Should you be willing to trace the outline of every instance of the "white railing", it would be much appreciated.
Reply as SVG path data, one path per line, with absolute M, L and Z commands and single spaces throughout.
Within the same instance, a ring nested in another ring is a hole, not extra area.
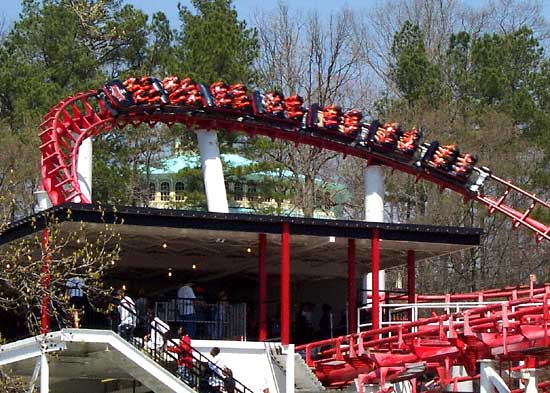
M 247 337 L 247 316 L 246 303 L 233 303 L 221 302 L 210 304 L 201 300 L 181 299 L 170 299 L 172 300 L 155 302 L 154 307 L 155 316 L 166 322 L 170 323 L 183 324 L 188 326 L 188 332 L 193 338 L 202 339 L 208 339 L 246 341 Z M 192 306 L 192 316 L 183 314 Z
M 412 303 L 408 304 L 400 303 L 380 304 L 379 311 L 381 328 L 416 321 L 420 318 L 424 318 L 431 317 L 432 311 L 437 315 L 450 314 L 490 305 L 504 303 L 500 301 L 493 301 L 491 302 L 459 302 L 429 303 Z M 357 313 L 358 322 L 357 329 L 358 332 L 373 328 L 370 319 L 372 305 L 368 304 L 358 308 Z

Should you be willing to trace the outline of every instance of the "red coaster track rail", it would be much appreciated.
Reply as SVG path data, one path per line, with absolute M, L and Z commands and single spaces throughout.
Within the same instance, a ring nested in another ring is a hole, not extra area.
M 443 385 L 455 385 L 460 382 L 479 378 L 476 368 L 476 361 L 483 359 L 496 359 L 501 362 L 509 362 L 510 369 L 519 368 L 516 362 L 525 361 L 524 367 L 542 367 L 548 365 L 550 352 L 549 341 L 550 328 L 549 321 L 550 283 L 540 288 L 500 291 L 497 296 L 502 302 L 447 315 L 439 315 L 378 329 L 316 342 L 296 347 L 297 351 L 304 352 L 306 362 L 325 386 L 335 388 L 349 385 L 357 376 L 361 382 L 380 385 L 414 378 L 428 374 L 437 377 Z M 453 377 L 450 370 L 453 365 L 464 366 L 467 376 Z M 518 294 L 527 296 L 517 298 Z
M 286 112 L 282 112 L 284 97 L 276 94 L 261 95 L 257 92 L 252 93 L 249 100 L 243 92 L 245 88 L 239 84 L 238 109 L 226 106 L 231 97 L 227 90 L 222 90 L 223 97 L 219 98 L 219 85 L 212 89 L 213 96 L 208 97 L 210 88 L 195 84 L 192 96 L 182 94 L 180 89 L 169 95 L 159 87 L 160 81 L 149 83 L 150 90 L 129 91 L 136 86 L 127 82 L 136 79 L 132 78 L 123 83 L 117 81 L 111 82 L 99 90 L 76 94 L 63 100 L 49 111 L 41 125 L 40 139 L 42 184 L 53 205 L 71 201 L 91 202 L 83 195 L 78 181 L 77 170 L 78 151 L 83 140 L 114 129 L 145 124 L 152 127 L 159 123 L 170 125 L 180 123 L 190 128 L 246 132 L 250 135 L 260 135 L 318 147 L 369 160 L 437 184 L 443 189 L 449 189 L 462 195 L 465 202 L 474 200 L 486 206 L 490 213 L 497 211 L 511 219 L 514 228 L 522 225 L 534 232 L 537 242 L 550 239 L 550 226 L 531 217 L 536 208 L 544 213 L 550 213 L 550 204 L 534 195 L 494 175 L 487 168 L 474 166 L 474 161 L 467 176 L 458 176 L 451 170 L 442 170 L 433 164 L 443 150 L 437 150 L 438 143 L 415 145 L 411 154 L 405 154 L 396 147 L 377 142 L 373 133 L 368 134 L 374 124 L 358 123 L 361 116 L 359 111 L 349 111 L 342 116 L 338 107 L 330 106 L 322 110 L 314 104 L 307 108 L 300 107 L 295 96 L 287 98 Z M 391 130 L 391 126 L 380 126 L 375 129 L 385 132 Z M 266 97 L 272 100 L 262 108 L 258 107 Z M 350 124 L 357 124 L 355 130 Z

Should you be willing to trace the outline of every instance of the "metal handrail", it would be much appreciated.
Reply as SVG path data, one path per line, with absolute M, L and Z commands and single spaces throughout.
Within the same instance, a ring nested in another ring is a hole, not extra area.
M 212 375 L 223 381 L 228 377 L 225 375 L 224 370 L 211 361 L 198 350 L 189 345 L 191 350 L 192 366 L 188 371 L 188 375 L 185 377 L 177 372 L 177 364 L 178 356 L 173 353 L 166 350 L 166 345 L 168 341 L 165 337 L 165 333 L 163 333 L 157 328 L 156 324 L 152 324 L 144 318 L 137 315 L 137 312 L 126 306 L 116 299 L 116 304 L 122 307 L 133 315 L 138 322 L 144 322 L 164 338 L 162 347 L 158 348 L 155 344 L 150 348 L 145 340 L 130 339 L 128 342 L 146 354 L 153 360 L 185 383 L 193 388 L 197 388 L 201 391 L 206 388 L 205 384 L 208 384 L 208 380 Z M 235 384 L 234 391 L 238 393 L 252 393 L 252 390 L 248 388 L 241 382 L 235 378 L 231 377 Z
M 380 327 L 391 326 L 396 324 L 400 324 L 406 321 L 412 322 L 418 320 L 419 313 L 418 311 L 422 309 L 440 309 L 445 310 L 445 314 L 449 314 L 452 312 L 458 312 L 462 310 L 475 308 L 502 303 L 502 301 L 496 301 L 474 302 L 463 301 L 461 302 L 448 302 L 416 303 L 398 303 L 380 304 L 379 309 L 380 315 L 384 315 L 384 311 L 387 310 L 388 320 L 380 320 Z M 357 309 L 358 320 L 357 331 L 360 332 L 362 328 L 367 328 L 372 327 L 372 323 L 366 322 L 361 324 L 361 311 L 368 311 L 372 309 L 372 303 L 366 303 L 368 304 Z M 398 313 L 405 313 L 410 311 L 410 317 L 405 320 L 392 321 L 391 317 Z

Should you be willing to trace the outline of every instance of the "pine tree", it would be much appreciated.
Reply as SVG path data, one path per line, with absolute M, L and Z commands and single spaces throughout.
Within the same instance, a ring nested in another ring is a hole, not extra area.
M 193 13 L 188 7 L 179 6 L 180 18 L 182 22 L 182 29 L 179 35 L 177 48 L 179 57 L 181 61 L 176 70 L 179 75 L 188 75 L 202 82 L 212 83 L 218 80 L 223 80 L 230 83 L 239 82 L 249 83 L 253 81 L 251 66 L 258 53 L 256 34 L 255 30 L 247 28 L 246 23 L 239 19 L 231 0 L 192 0 L 192 5 L 197 13 Z

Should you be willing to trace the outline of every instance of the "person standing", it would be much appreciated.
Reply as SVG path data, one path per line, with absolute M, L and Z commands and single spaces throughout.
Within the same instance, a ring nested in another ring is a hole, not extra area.
M 66 295 L 69 299 L 70 304 L 75 308 L 79 309 L 83 308 L 84 304 L 85 304 L 84 291 L 83 292 L 85 282 L 83 278 L 78 276 L 73 276 L 68 279 L 66 283 Z
M 219 292 L 218 301 L 215 305 L 214 310 L 214 327 L 211 336 L 212 339 L 227 339 L 227 328 L 228 311 L 229 305 L 227 293 L 223 290 Z
M 223 371 L 227 368 L 220 356 L 219 355 L 221 350 L 217 347 L 213 347 L 210 352 L 206 357 L 208 361 L 208 366 L 210 370 L 210 375 L 208 379 L 208 383 L 210 392 L 215 393 L 221 392 L 224 385 L 224 378 Z
M 323 340 L 325 339 L 332 338 L 333 334 L 332 332 L 333 328 L 333 323 L 332 310 L 331 306 L 327 304 L 323 304 L 322 309 L 322 315 L 319 321 L 319 340 Z
M 179 342 L 177 346 L 168 346 L 166 351 L 176 353 L 178 356 L 177 362 L 178 368 L 178 373 L 183 380 L 189 384 L 193 383 L 192 382 L 192 377 L 191 372 L 193 364 L 193 360 L 191 344 L 191 339 L 187 333 L 185 327 L 179 327 L 177 333 L 179 338 Z
M 166 334 L 169 332 L 170 328 L 168 324 L 157 317 L 155 317 L 152 309 L 147 309 L 147 318 L 149 322 L 150 329 L 150 333 L 144 337 L 144 340 L 147 341 L 147 347 L 151 350 L 155 352 L 165 345 L 166 339 Z
M 180 287 L 177 293 L 178 310 L 180 321 L 182 321 L 185 327 L 187 332 L 191 337 L 195 336 L 196 327 L 195 308 L 194 304 L 196 297 L 192 287 L 193 285 L 192 283 L 188 283 L 181 287 Z
M 298 314 L 296 320 L 296 337 L 295 341 L 297 345 L 298 344 L 307 343 L 313 341 L 314 335 L 314 330 L 312 320 L 312 313 L 314 305 L 310 302 L 304 302 L 301 306 Z
M 118 307 L 119 316 L 120 322 L 118 326 L 118 334 L 127 341 L 131 341 L 133 337 L 133 333 L 136 326 L 136 307 L 134 302 L 129 296 L 125 295 L 124 290 L 119 290 L 118 295 L 120 301 Z
M 235 393 L 236 388 L 236 384 L 235 380 L 233 376 L 233 373 L 231 369 L 227 367 L 225 367 L 223 371 L 224 377 L 224 391 L 227 393 Z

